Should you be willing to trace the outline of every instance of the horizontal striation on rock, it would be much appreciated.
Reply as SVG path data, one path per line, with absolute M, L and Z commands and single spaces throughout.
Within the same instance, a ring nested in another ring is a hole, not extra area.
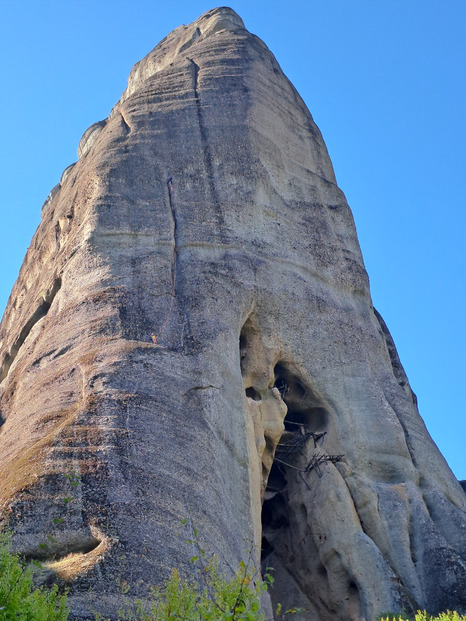
M 180 523 L 185 520 L 199 531 L 203 546 L 229 566 L 247 557 L 255 545 L 256 563 L 276 569 L 272 601 L 307 609 L 297 619 L 368 619 L 388 610 L 466 608 L 464 537 L 466 496 L 428 434 L 387 327 L 373 306 L 352 214 L 337 183 L 323 139 L 306 106 L 264 43 L 248 32 L 234 11 L 221 7 L 174 31 L 132 69 L 126 90 L 106 120 L 91 125 L 81 139 L 77 162 L 66 170 L 42 208 L 42 221 L 30 246 L 0 326 L 0 499 L 4 517 L 14 532 L 14 545 L 30 558 L 41 559 L 47 569 L 45 578 L 69 584 L 73 619 L 92 619 L 94 610 L 113 620 L 123 602 L 118 583 L 130 584 L 129 598 L 143 597 L 175 567 L 190 576 L 190 550 Z

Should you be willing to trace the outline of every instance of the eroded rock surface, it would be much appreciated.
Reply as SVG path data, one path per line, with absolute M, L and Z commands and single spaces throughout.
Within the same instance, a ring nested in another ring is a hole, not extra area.
M 4 515 L 15 533 L 15 545 L 31 558 L 42 558 L 52 578 L 70 583 L 73 618 L 93 618 L 92 610 L 114 619 L 127 583 L 129 599 L 143 596 L 175 566 L 192 573 L 182 520 L 197 527 L 206 551 L 218 554 L 227 567 L 248 556 L 252 543 L 260 547 L 263 565 L 276 568 L 272 600 L 308 609 L 298 619 L 372 619 L 379 611 L 465 609 L 465 519 L 466 497 L 425 428 L 387 327 L 373 307 L 350 208 L 337 184 L 323 140 L 306 107 L 265 45 L 247 31 L 236 13 L 223 7 L 209 12 L 190 25 L 177 28 L 131 71 L 128 88 L 108 118 L 88 128 L 80 144 L 78 163 L 67 169 L 43 206 L 43 216 L 14 287 L 0 329 L 0 496 Z

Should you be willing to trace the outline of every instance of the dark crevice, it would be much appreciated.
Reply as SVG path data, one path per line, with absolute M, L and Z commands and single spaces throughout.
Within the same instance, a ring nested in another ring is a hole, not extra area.
M 417 553 L 416 544 L 417 540 L 416 535 L 416 515 L 413 515 L 413 507 L 411 503 L 410 504 L 408 514 L 408 529 L 407 529 L 409 541 L 409 550 L 412 563 L 415 568 L 419 560 Z M 379 511 L 379 506 L 377 508 Z
M 253 387 L 250 387 L 245 390 L 245 392 L 246 396 L 256 401 L 260 401 L 261 399 L 260 393 L 256 391 Z
M 359 589 L 355 581 L 351 579 L 349 581 L 347 590 L 348 594 L 348 610 L 353 617 L 354 618 L 361 618 L 360 602 L 360 598 Z
M 54 360 L 59 357 L 63 355 L 69 351 L 71 349 L 72 345 L 70 344 L 60 349 L 53 357 Z
M 66 215 L 66 217 L 70 223 L 74 217 L 75 207 L 73 202 L 70 207 L 69 211 Z
M 39 544 L 38 548 L 33 549 L 26 552 L 22 555 L 27 562 L 34 560 L 41 561 L 57 561 L 64 558 L 70 554 L 87 554 L 95 549 L 101 544 L 101 540 L 90 535 L 86 537 L 72 537 L 67 541 L 59 541 L 55 538 L 46 537 L 43 543 Z
M 352 593 L 358 593 L 359 591 L 359 590 L 355 582 L 354 581 L 350 581 L 348 588 L 349 592 Z
M 178 227 L 175 203 L 175 195 L 172 175 L 170 175 L 167 180 L 168 199 L 169 203 L 172 222 L 173 248 L 173 255 L 171 271 L 171 280 L 172 288 L 170 294 L 170 303 L 166 317 L 157 335 L 152 334 L 151 337 L 154 344 L 158 345 L 158 340 L 164 333 L 172 313 L 174 301 L 176 294 L 177 259 L 178 247 Z
M 241 373 L 244 379 L 250 372 L 251 360 L 252 356 L 251 355 L 257 344 L 257 339 L 259 335 L 259 332 L 252 319 L 248 318 L 242 327 L 239 339 L 239 349 Z
M 51 360 L 55 360 L 66 353 L 71 349 L 72 345 L 70 344 L 58 350 L 54 349 L 49 351 L 38 358 L 34 360 L 31 366 L 34 367 L 38 365 L 47 358 L 51 358 Z
M 209 385 L 201 385 L 192 387 L 182 394 L 182 396 L 186 396 L 189 392 L 194 391 L 202 391 L 212 389 L 220 390 L 219 389 L 218 387 L 211 384 L 207 384 Z
M 266 526 L 266 532 L 272 530 L 277 530 L 289 526 L 287 501 L 283 494 L 276 494 L 270 499 L 264 501 L 262 511 L 262 521 Z
M 169 176 L 167 183 L 169 202 L 171 213 L 173 225 L 174 254 L 178 249 L 178 229 L 177 216 L 175 206 L 175 202 L 173 181 L 172 176 Z M 174 258 L 174 263 L 176 263 L 175 256 Z
M 263 536 L 261 542 L 261 554 L 262 564 L 271 555 L 274 550 L 274 547 L 265 536 Z
M 287 483 L 285 473 L 283 469 L 281 469 L 278 463 L 274 462 L 272 465 L 269 476 L 267 486 L 265 497 L 266 498 L 278 492 L 283 492 L 285 489 Z
M 4 358 L 0 368 L 0 382 L 2 382 L 6 377 L 21 347 L 24 343 L 27 337 L 36 323 L 42 319 L 48 312 L 54 299 L 62 284 L 60 278 L 56 278 L 51 289 L 43 296 L 43 300 L 39 305 L 23 327 L 19 335 L 11 347 L 10 351 Z
M 240 351 L 243 350 L 243 352 L 242 356 L 244 357 L 244 351 L 247 343 L 246 338 L 246 336 L 243 331 L 242 331 L 240 335 L 239 342 Z
M 219 198 L 213 180 L 213 174 L 212 157 L 207 139 L 205 124 L 204 119 L 204 115 L 200 100 L 198 87 L 199 83 L 199 75 L 200 67 L 193 59 L 189 59 L 193 68 L 193 87 L 197 113 L 199 129 L 201 137 L 201 141 L 203 146 L 203 158 L 211 195 L 215 205 L 219 205 Z
M 303 580 L 303 568 L 310 568 L 308 556 L 313 550 L 306 542 L 302 532 L 296 530 L 296 524 L 306 525 L 308 521 L 307 509 L 303 502 L 296 503 L 299 497 L 318 482 L 329 462 L 335 463 L 341 460 L 344 455 L 329 455 L 322 450 L 330 425 L 330 414 L 323 401 L 299 373 L 294 364 L 280 360 L 274 367 L 274 385 L 288 408 L 284 423 L 285 429 L 278 444 L 264 495 L 262 519 L 261 567 L 263 574 L 269 565 L 280 567 L 286 572 L 304 598 L 319 609 L 325 609 L 326 605 L 312 581 Z M 294 605 L 288 583 L 281 583 L 281 574 L 277 573 L 277 579 L 274 586 L 270 591 L 273 607 L 280 601 L 285 605 Z M 317 558 L 313 570 L 321 585 L 328 581 L 327 568 Z M 359 602 L 359 592 L 355 583 L 351 584 L 349 578 L 348 595 L 353 609 L 358 610 Z
M 52 356 L 56 351 L 56 348 L 45 353 L 38 358 L 32 362 L 31 367 L 34 367 L 40 364 L 41 361 L 47 358 Z
M 305 387 L 302 382 L 292 371 L 286 363 L 277 363 L 274 368 L 274 373 L 275 379 L 274 386 L 278 389 L 283 400 L 287 406 L 288 410 L 284 423 L 286 431 L 300 431 L 300 427 L 303 432 L 322 432 L 328 427 L 329 419 L 329 415 L 326 409 L 322 407 L 320 400 L 310 389 Z
M 324 578 L 327 578 L 328 574 L 328 572 L 325 566 L 321 563 L 320 562 L 317 567 L 316 573 L 320 576 Z
M 283 540 L 287 538 L 290 526 L 288 517 L 291 511 L 288 502 L 288 485 L 286 461 L 292 462 L 297 456 L 293 454 L 288 455 L 288 446 L 294 446 L 298 444 L 300 439 L 305 437 L 305 433 L 309 431 L 309 407 L 306 396 L 311 397 L 311 392 L 306 390 L 303 384 L 290 369 L 287 364 L 278 362 L 274 368 L 274 386 L 279 392 L 288 409 L 284 422 L 285 430 L 276 449 L 275 458 L 271 468 L 265 492 L 262 513 L 262 527 L 263 539 L 261 555 L 261 561 L 263 572 L 267 567 L 266 560 L 274 551 L 280 558 L 284 553 L 275 549 L 275 541 Z M 286 566 L 286 552 L 283 560 Z
M 324 609 L 324 603 L 319 601 L 319 594 L 310 581 L 303 580 L 303 569 L 309 567 L 308 554 L 313 552 L 303 537 L 309 529 L 306 507 L 298 499 L 310 489 L 310 485 L 316 485 L 328 461 L 337 462 L 343 457 L 322 453 L 322 445 L 330 425 L 330 414 L 323 401 L 306 381 L 297 366 L 287 361 L 278 361 L 273 368 L 273 379 L 268 386 L 268 393 L 273 387 L 278 400 L 277 390 L 288 409 L 284 421 L 284 430 L 279 441 L 264 434 L 265 447 L 264 454 L 274 456 L 272 464 L 262 462 L 262 483 L 265 487 L 261 515 L 261 570 L 263 575 L 267 574 L 270 566 L 276 568 L 276 581 L 269 593 L 274 609 L 280 601 L 284 606 L 295 606 L 294 598 L 298 592 L 304 607 L 306 602 Z M 239 358 L 246 396 L 257 402 L 261 398 L 255 379 L 264 375 L 260 365 L 263 346 L 261 332 L 253 317 L 249 316 L 243 325 L 239 337 Z M 322 565 L 320 569 L 322 575 L 321 582 L 325 582 L 327 569 Z M 300 521 L 296 512 L 304 513 Z M 304 534 L 299 528 L 304 524 Z M 353 589 L 350 596 L 357 592 Z M 249 401 L 250 408 L 254 405 Z
M 221 210 L 219 209 L 220 203 L 220 199 L 214 181 L 214 175 L 211 150 L 207 138 L 206 126 L 203 108 L 201 104 L 199 90 L 199 80 L 200 66 L 192 59 L 188 59 L 192 65 L 193 73 L 193 88 L 199 129 L 201 141 L 203 148 L 203 159 L 206 177 L 213 205 L 217 208 L 216 212 L 219 219 L 219 224 L 223 226 L 223 219 Z

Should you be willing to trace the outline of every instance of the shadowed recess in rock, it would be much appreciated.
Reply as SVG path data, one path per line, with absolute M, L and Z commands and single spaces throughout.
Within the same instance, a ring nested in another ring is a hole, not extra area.
M 297 427 L 307 432 L 311 431 L 316 432 L 325 431 L 328 425 L 328 413 L 325 408 L 321 406 L 319 399 L 315 396 L 310 388 L 306 388 L 298 377 L 294 376 L 287 363 L 277 363 L 274 368 L 275 381 L 274 385 L 279 391 L 287 407 L 287 415 L 284 422 L 286 431 L 296 431 Z
M 54 533 L 54 536 L 44 536 L 44 540 L 33 549 L 23 551 L 23 555 L 26 560 L 53 561 L 61 560 L 70 554 L 87 554 L 97 548 L 103 541 L 95 537 L 90 534 L 86 535 L 80 534 L 68 534 L 59 532 L 59 534 Z
M 24 343 L 32 329 L 40 320 L 46 316 L 57 293 L 61 287 L 61 278 L 56 278 L 51 288 L 42 294 L 43 299 L 42 300 L 21 330 L 19 335 L 16 339 L 11 347 L 9 352 L 4 358 L 0 368 L 0 382 L 2 382 L 6 377 L 20 349 Z

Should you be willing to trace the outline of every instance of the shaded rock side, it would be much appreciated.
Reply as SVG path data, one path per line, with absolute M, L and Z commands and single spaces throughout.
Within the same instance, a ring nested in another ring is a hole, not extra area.
M 49 577 L 71 584 L 70 600 L 74 619 L 92 619 L 94 610 L 113 620 L 125 598 L 143 597 L 175 567 L 192 576 L 190 537 L 195 527 L 205 551 L 218 554 L 225 568 L 252 554 L 276 571 L 272 600 L 307 608 L 298 619 L 372 619 L 379 611 L 465 609 L 465 495 L 427 432 L 387 328 L 373 306 L 351 212 L 337 183 L 322 137 L 306 107 L 264 43 L 248 32 L 232 9 L 211 10 L 189 26 L 178 27 L 132 70 L 127 89 L 107 119 L 89 127 L 80 144 L 78 162 L 67 169 L 43 206 L 41 223 L 29 248 L 0 327 L 0 494 L 3 516 L 15 533 L 14 545 L 30 558 L 42 559 Z

